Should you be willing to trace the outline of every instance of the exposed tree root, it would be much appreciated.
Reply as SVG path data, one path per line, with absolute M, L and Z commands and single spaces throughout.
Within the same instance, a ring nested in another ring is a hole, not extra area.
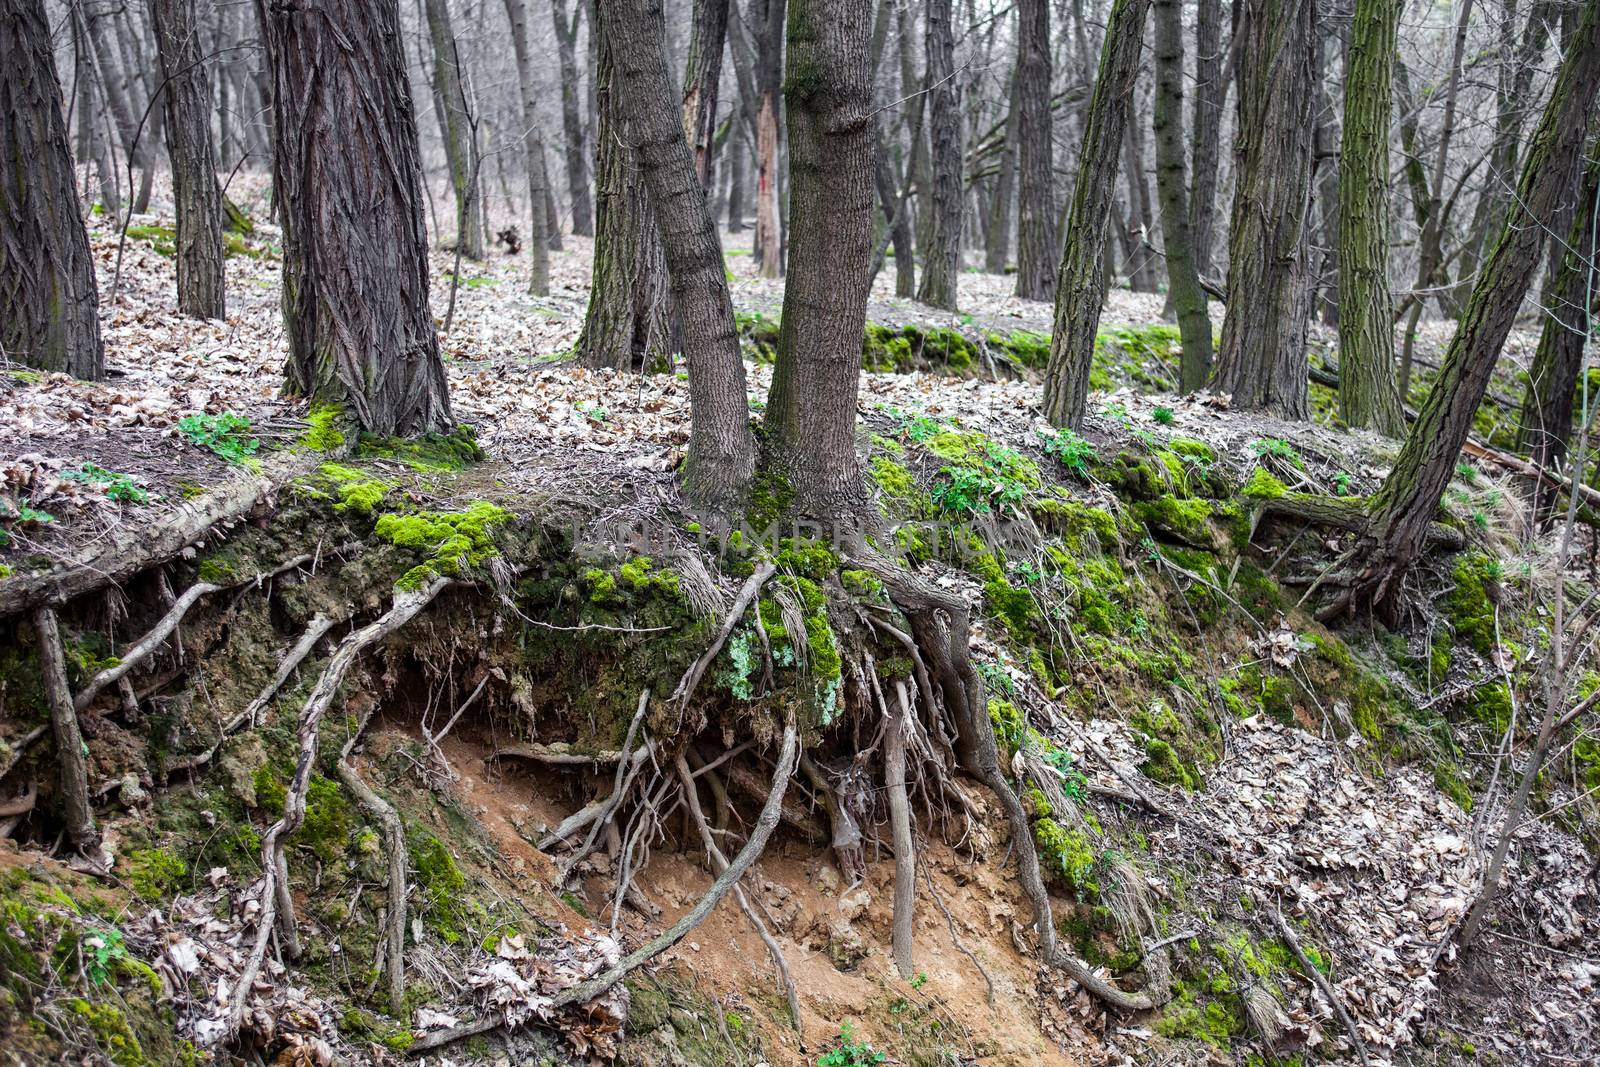
M 327 455 L 284 452 L 264 460 L 259 472 L 240 473 L 219 487 L 192 500 L 178 504 L 172 512 L 152 524 L 123 528 L 105 540 L 97 541 L 93 550 L 43 574 L 17 576 L 0 583 L 0 619 L 42 605 L 58 605 L 103 586 L 121 584 L 142 570 L 171 559 L 215 529 L 245 518 L 260 509 L 271 510 L 277 489 L 314 469 Z
M 407 853 L 403 825 L 395 809 L 367 784 L 348 760 L 368 722 L 365 718 L 347 741 L 340 754 L 337 768 L 340 779 L 357 799 L 360 805 L 382 828 L 386 855 L 389 867 L 388 900 L 384 921 L 385 967 L 388 979 L 390 1014 L 399 1019 L 405 1019 L 404 945 L 407 905 Z
M 676 945 L 704 920 L 761 854 L 778 823 L 785 791 L 798 761 L 799 737 L 795 723 L 791 720 L 785 724 L 781 747 L 769 792 L 760 814 L 740 852 L 718 876 L 701 900 L 665 931 L 599 975 L 560 992 L 546 1004 L 546 1013 L 552 1013 L 591 1001 L 605 993 L 635 969 Z M 495 1012 L 475 1022 L 427 1035 L 413 1043 L 407 1050 L 407 1055 L 418 1055 L 500 1027 L 505 1021 L 503 1014 Z
M 770 562 L 763 562 L 745 582 L 729 611 L 712 644 L 691 666 L 669 698 L 684 707 L 693 696 L 706 670 L 720 652 L 734 628 L 759 593 L 762 586 L 775 572 L 776 566 Z
M 70 690 L 55 610 L 41 605 L 34 612 L 34 624 L 41 668 L 53 728 L 60 786 L 65 810 L 67 835 L 76 851 L 96 866 L 102 866 L 100 855 L 100 837 L 90 802 L 87 778 L 86 751 Z
M 896 683 L 897 701 L 888 708 L 884 748 L 885 778 L 895 861 L 891 946 L 893 960 L 902 978 L 909 979 L 915 974 L 913 958 L 916 856 L 906 784 L 906 735 L 911 715 L 904 681 Z
M 284 842 L 304 821 L 306 801 L 322 718 L 334 700 L 349 669 L 365 649 L 406 624 L 455 580 L 441 577 L 419 590 L 397 590 L 390 610 L 376 620 L 346 636 L 328 662 L 302 709 L 298 730 L 299 750 L 295 771 L 287 790 L 283 814 L 268 830 L 262 841 L 262 883 L 256 939 L 232 991 L 229 1007 L 216 1040 L 227 1043 L 236 1036 L 274 929 L 278 929 L 285 954 L 294 957 L 297 941 L 292 903 L 289 894 Z
M 617 750 L 605 750 L 589 753 L 573 751 L 564 741 L 552 744 L 532 743 L 514 743 L 502 745 L 489 755 L 488 759 L 519 758 L 552 765 L 579 766 L 594 766 L 619 763 L 623 758 L 622 752 Z
M 628 756 L 633 750 L 633 744 L 649 706 L 650 691 L 647 686 L 640 693 L 637 709 L 630 723 L 613 781 L 613 789 L 597 813 L 585 841 L 567 860 L 563 869 L 563 881 L 575 866 L 590 854 L 595 846 L 600 832 L 610 821 L 625 796 L 642 763 L 629 761 Z

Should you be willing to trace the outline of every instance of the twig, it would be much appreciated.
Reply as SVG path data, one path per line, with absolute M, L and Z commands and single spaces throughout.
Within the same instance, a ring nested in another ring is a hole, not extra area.
M 1338 997 L 1326 976 L 1314 966 L 1301 946 L 1297 936 L 1283 917 L 1279 908 L 1275 905 L 1270 914 L 1279 935 L 1295 955 L 1301 966 L 1333 1009 L 1349 1036 L 1363 1064 L 1370 1065 L 1369 1054 L 1354 1021 Z

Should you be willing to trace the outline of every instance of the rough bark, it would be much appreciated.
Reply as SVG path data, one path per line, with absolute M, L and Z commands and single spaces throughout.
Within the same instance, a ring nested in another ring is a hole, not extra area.
M 1315 0 L 1243 0 L 1239 30 L 1244 42 L 1239 71 L 1235 192 L 1229 238 L 1228 298 L 1216 368 L 1216 388 L 1231 395 L 1234 408 L 1267 410 L 1286 418 L 1303 419 L 1309 415 L 1305 339 L 1311 292 L 1307 223 L 1311 184 L 1316 32 Z
M 1389 132 L 1392 104 L 1393 65 L 1402 0 L 1356 0 L 1347 65 L 1343 129 L 1340 149 L 1338 274 L 1339 330 L 1339 416 L 1351 427 L 1371 429 L 1392 437 L 1402 437 L 1406 425 L 1395 377 L 1394 318 L 1388 275 L 1390 232 L 1389 178 Z
M 217 179 L 217 164 L 211 124 L 212 98 L 210 77 L 193 0 L 148 0 L 163 77 L 167 148 L 172 175 L 174 201 L 178 309 L 182 315 L 219 320 L 226 317 L 222 195 Z
M 1597 314 L 1594 264 L 1600 261 L 1600 244 L 1597 240 L 1596 202 L 1600 195 L 1600 143 L 1596 145 L 1577 199 L 1577 208 L 1567 234 L 1558 271 L 1547 280 L 1543 298 L 1543 324 L 1521 410 L 1519 444 L 1533 462 L 1547 469 L 1560 470 L 1568 450 L 1585 342 Z M 1544 489 L 1535 501 L 1541 518 L 1549 518 L 1556 494 Z M 1600 396 L 1588 396 L 1590 408 L 1600 402 Z
M 596 165 L 596 219 L 591 289 L 583 327 L 575 350 L 579 364 L 588 368 L 665 369 L 672 351 L 672 314 L 668 272 L 659 227 L 622 112 L 612 51 L 601 33 L 598 55 L 599 150 Z
M 68 839 L 81 854 L 90 855 L 97 850 L 100 837 L 90 804 L 87 781 L 87 749 L 83 740 L 67 677 L 64 655 L 55 612 L 50 607 L 39 607 L 34 614 L 34 627 L 43 683 L 50 709 L 58 773 Z
M 1191 134 L 1193 144 L 1190 207 L 1195 267 L 1200 274 L 1209 276 L 1212 268 L 1222 118 L 1229 84 L 1224 72 L 1225 51 L 1222 45 L 1222 0 L 1198 0 L 1195 21 L 1195 88 Z
M 1017 131 L 1018 109 L 1016 102 L 1016 83 L 1013 78 L 1010 88 L 1003 148 L 995 164 L 997 170 L 992 183 L 993 194 L 990 200 L 985 229 L 985 270 L 994 274 L 1003 274 L 1009 260 L 1017 152 Z
M 860 372 L 860 339 L 865 328 L 873 210 L 872 86 L 869 59 L 870 9 L 855 0 L 793 0 L 789 21 L 789 67 L 808 76 L 788 78 L 785 89 L 790 138 L 793 267 L 786 283 L 778 349 L 766 415 L 772 461 L 791 481 L 796 512 L 824 518 L 849 515 L 865 501 L 855 447 L 856 403 Z
M 928 83 L 929 153 L 932 180 L 928 238 L 923 249 L 923 269 L 917 299 L 928 306 L 952 310 L 957 308 L 963 222 L 962 163 L 960 104 L 954 64 L 954 33 L 951 0 L 928 0 L 925 7 L 925 75 Z
M 1179 322 L 1182 352 L 1180 368 L 1180 387 L 1185 394 L 1202 388 L 1209 376 L 1212 356 L 1212 331 L 1206 296 L 1196 268 L 1186 176 L 1182 104 L 1184 72 L 1181 5 L 1178 0 L 1154 0 L 1154 53 L 1156 72 L 1153 125 L 1156 144 L 1157 178 L 1170 298 Z
M 750 24 L 756 43 L 755 77 L 757 145 L 757 201 L 753 252 L 762 278 L 782 277 L 785 267 L 780 215 L 779 188 L 780 117 L 778 110 L 783 71 L 783 36 L 785 0 L 751 0 Z
M 364 429 L 381 434 L 409 434 L 450 428 L 450 404 L 428 295 L 429 279 L 417 139 L 395 0 L 302 0 L 293 8 L 256 0 L 273 90 L 274 182 L 283 230 L 283 299 L 290 354 L 286 370 L 289 391 L 350 409 Z
M 665 20 L 661 0 L 598 0 L 598 20 L 616 68 L 615 105 L 623 115 L 648 188 L 671 281 L 672 300 L 679 318 L 689 374 L 692 426 L 684 473 L 686 495 L 703 506 L 725 507 L 740 500 L 753 472 L 755 448 L 749 427 L 745 376 L 719 236 L 679 112 L 672 107 L 672 87 L 664 46 Z
M 505 7 L 510 27 L 517 70 L 521 105 L 521 136 L 524 147 L 529 190 L 530 227 L 528 244 L 530 249 L 530 292 L 537 295 L 549 295 L 549 262 L 551 219 L 547 212 L 547 194 L 543 141 L 539 128 L 531 57 L 527 37 L 525 6 L 523 0 L 505 0 Z
M 466 83 L 456 36 L 452 26 L 447 0 L 425 0 L 426 19 L 433 52 L 433 87 L 441 106 L 441 132 L 456 203 L 457 239 L 462 255 L 480 261 L 484 255 L 484 242 L 478 207 L 479 196 L 474 121 L 466 96 Z
M 710 190 L 713 152 L 715 142 L 718 95 L 727 32 L 730 0 L 693 0 L 693 21 L 683 87 L 683 128 L 694 158 L 695 171 L 702 186 Z
M 1109 20 L 1088 115 L 1057 286 L 1053 336 L 1044 392 L 1044 415 L 1053 425 L 1074 428 L 1080 425 L 1086 409 L 1093 352 L 1106 286 L 1103 252 L 1120 160 L 1120 145 L 1128 115 L 1127 100 L 1133 90 L 1139 69 L 1143 29 L 1151 0 L 1116 0 Z
M 581 236 L 594 236 L 594 212 L 590 191 L 587 143 L 579 96 L 581 89 L 576 56 L 577 23 L 578 13 L 576 9 L 568 16 L 566 0 L 550 0 L 557 47 L 558 70 L 561 83 L 561 102 L 565 165 L 570 205 L 572 233 Z
M 1054 299 L 1058 250 L 1055 201 L 1053 193 L 1053 128 L 1050 94 L 1052 67 L 1050 48 L 1050 13 L 1048 0 L 1019 0 L 1018 54 L 1014 90 L 1014 105 L 1017 115 L 1018 169 L 1017 275 L 1015 293 L 1019 298 L 1040 301 Z
M 48 21 L 42 0 L 0 0 L 0 127 L 0 356 L 43 370 L 57 371 L 92 380 L 103 378 L 104 368 L 93 266 L 86 231 L 79 210 Z
M 1373 546 L 1351 598 L 1354 608 L 1374 607 L 1389 620 L 1396 618 L 1401 579 L 1422 548 L 1429 524 L 1441 499 L 1531 277 L 1536 272 L 1546 229 L 1562 193 L 1563 178 L 1580 153 L 1600 76 L 1600 0 L 1587 0 L 1540 122 L 1529 143 L 1513 204 L 1501 233 L 1479 276 L 1447 352 L 1441 372 L 1422 408 L 1391 471 L 1374 499 Z

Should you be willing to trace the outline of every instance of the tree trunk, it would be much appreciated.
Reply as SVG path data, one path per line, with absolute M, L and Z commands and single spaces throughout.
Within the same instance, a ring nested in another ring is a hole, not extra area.
M 728 166 L 727 227 L 730 233 L 742 233 L 745 228 L 744 220 L 745 210 L 744 197 L 746 182 L 746 162 L 749 154 L 744 147 L 735 143 L 731 133 Z
M 211 124 L 212 98 L 208 68 L 195 15 L 194 0 L 149 0 L 164 82 L 168 153 L 174 189 L 178 312 L 196 318 L 219 319 L 226 318 L 222 201 Z
M 560 219 L 560 209 L 555 197 L 549 174 L 542 136 L 539 145 L 537 164 L 541 173 L 541 183 L 545 208 L 547 246 L 550 251 L 563 251 L 563 243 Z
M 588 153 L 579 96 L 581 87 L 576 56 L 578 10 L 568 15 L 565 0 L 550 0 L 556 40 L 558 67 L 561 84 L 561 103 L 565 158 L 572 231 L 575 236 L 594 236 L 593 212 L 589 183 Z
M 598 58 L 598 155 L 596 163 L 596 220 L 591 288 L 584 324 L 575 349 L 578 364 L 591 368 L 666 370 L 672 350 L 672 314 L 668 272 L 657 221 L 621 111 L 614 57 L 601 35 Z
M 1389 148 L 1394 55 L 1403 0 L 1357 0 L 1347 63 L 1343 129 L 1340 149 L 1338 274 L 1339 330 L 1339 407 L 1341 419 L 1350 427 L 1371 429 L 1391 437 L 1402 437 L 1406 426 L 1395 378 L 1394 317 L 1388 275 L 1390 235 Z
M 505 0 L 517 70 L 522 110 L 522 132 L 529 188 L 530 222 L 529 243 L 530 253 L 530 292 L 541 296 L 550 294 L 549 261 L 551 219 L 547 212 L 547 193 L 543 143 L 539 128 L 531 58 L 527 38 L 525 7 L 523 0 Z
M 783 70 L 783 35 L 785 0 L 751 0 L 751 28 L 756 38 L 757 146 L 757 187 L 756 222 L 753 249 L 761 277 L 780 278 L 785 268 L 780 216 L 779 187 L 779 140 L 781 135 L 778 109 Z
M 1585 343 L 1600 308 L 1592 272 L 1600 257 L 1600 242 L 1596 241 L 1596 202 L 1600 195 L 1600 142 L 1590 148 L 1593 155 L 1582 184 L 1558 271 L 1547 280 L 1543 301 L 1543 324 L 1521 410 L 1519 444 L 1536 464 L 1550 470 L 1560 470 L 1568 450 Z M 1542 490 L 1535 502 L 1541 520 L 1549 519 L 1556 494 Z M 1600 402 L 1600 396 L 1589 394 L 1587 400 L 1590 409 Z
M 1600 0 L 1587 0 L 1542 118 L 1528 145 L 1516 196 L 1498 240 L 1480 273 L 1436 380 L 1392 469 L 1374 499 L 1373 550 L 1351 601 L 1356 608 L 1375 607 L 1391 622 L 1396 617 L 1401 580 L 1421 549 L 1430 523 L 1436 511 L 1531 278 L 1537 271 L 1545 230 L 1563 193 L 1564 178 L 1582 151 L 1587 123 L 1600 79 Z
M 694 156 L 695 170 L 701 184 L 709 190 L 715 137 L 718 96 L 727 31 L 730 0 L 694 0 L 692 29 L 683 88 L 683 128 Z
M 85 143 L 86 153 L 93 156 L 102 209 L 112 218 L 120 215 L 122 207 L 120 181 L 112 157 L 110 132 L 106 125 L 108 113 L 103 105 L 103 92 L 85 28 L 85 21 L 81 8 L 75 5 L 69 11 L 72 28 L 75 62 L 75 77 L 80 140 Z
M 1182 104 L 1184 71 L 1181 3 L 1177 0 L 1154 0 L 1154 53 L 1156 73 L 1153 126 L 1156 145 L 1157 177 L 1170 298 L 1179 323 L 1181 343 L 1180 386 L 1185 394 L 1201 389 L 1209 377 L 1212 355 L 1212 330 L 1206 298 L 1195 263 L 1186 177 Z
M 112 34 L 106 22 L 114 16 L 109 11 L 85 16 L 99 74 L 99 85 L 114 122 L 122 146 L 124 157 L 130 159 L 130 166 L 146 174 L 150 171 L 149 130 L 139 131 L 139 121 L 129 100 L 127 76 L 120 69 Z M 135 213 L 143 213 L 148 207 L 149 181 L 142 178 L 139 192 L 133 195 Z
M 301 0 L 293 9 L 257 0 L 273 100 L 274 182 L 283 230 L 284 309 L 290 354 L 286 370 L 289 391 L 350 409 L 364 429 L 386 435 L 448 430 L 451 424 L 449 398 L 428 296 L 429 280 L 416 128 L 395 0 Z
M 766 413 L 771 461 L 791 480 L 795 511 L 823 519 L 851 515 L 866 502 L 855 447 L 861 340 L 865 327 L 873 209 L 872 79 L 869 59 L 870 6 L 857 0 L 797 0 L 789 19 L 789 73 L 785 87 L 790 133 L 793 267 L 786 282 L 778 350 Z
M 1049 0 L 1019 0 L 1018 52 L 1013 101 L 1017 114 L 1018 176 L 1017 271 L 1015 294 L 1025 300 L 1050 301 L 1055 295 L 1058 248 L 1053 166 L 1053 128 L 1050 94 L 1052 73 Z
M 1198 0 L 1195 24 L 1195 68 L 1196 88 L 1193 107 L 1192 136 L 1192 166 L 1190 204 L 1194 266 L 1201 275 L 1210 275 L 1212 268 L 1222 118 L 1229 84 L 1224 72 L 1225 58 L 1222 42 L 1222 0 Z
M 103 377 L 104 370 L 93 263 L 77 197 L 50 31 L 43 0 L 0 0 L 0 103 L 0 356 L 43 370 L 63 372 L 92 381 Z
M 467 101 L 465 79 L 456 37 L 451 22 L 447 0 L 425 0 L 426 19 L 433 51 L 433 88 L 442 106 L 442 135 L 456 203 L 457 239 L 463 256 L 480 261 L 484 256 L 484 240 L 478 212 L 478 174 L 475 121 Z
M 1240 28 L 1244 44 L 1239 71 L 1237 155 L 1229 247 L 1228 298 L 1216 368 L 1216 388 L 1231 395 L 1236 409 L 1265 409 L 1288 419 L 1303 419 L 1309 416 L 1305 340 L 1311 291 L 1307 223 L 1311 185 L 1316 33 L 1315 0 L 1243 0 Z
M 1017 132 L 1018 110 L 1016 103 L 1016 80 L 1012 79 L 1003 148 L 996 164 L 997 172 L 993 184 L 993 195 L 990 202 L 985 233 L 985 268 L 989 273 L 1003 274 L 1009 261 L 1011 220 L 1013 209 L 1014 180 L 1017 160 Z
M 954 69 L 954 35 L 951 0 L 927 0 L 925 7 L 925 76 L 928 84 L 929 110 L 929 155 L 932 174 L 929 236 L 923 250 L 924 265 L 917 300 L 931 307 L 953 310 L 957 307 L 963 225 L 962 154 L 959 95 Z
M 745 376 L 720 241 L 697 166 L 698 160 L 686 141 L 683 110 L 675 108 L 664 46 L 665 20 L 660 0 L 598 0 L 603 51 L 609 48 L 616 75 L 612 106 L 626 116 L 627 134 L 634 145 L 654 209 L 671 281 L 672 299 L 681 323 L 684 353 L 688 363 L 692 426 L 684 473 L 686 496 L 703 506 L 727 510 L 741 499 L 753 473 L 755 449 L 749 426 Z
M 1077 428 L 1085 415 L 1093 353 L 1107 283 L 1103 255 L 1120 159 L 1120 146 L 1128 116 L 1127 101 L 1133 91 L 1139 70 L 1143 30 L 1151 0 L 1115 0 L 1109 19 L 1083 141 L 1057 286 L 1053 336 L 1044 392 L 1044 415 L 1054 426 Z
M 1130 289 L 1135 292 L 1155 293 L 1160 291 L 1160 278 L 1150 240 L 1149 228 L 1154 216 L 1146 174 L 1142 129 L 1136 95 L 1130 94 L 1126 104 L 1129 114 L 1123 140 L 1125 176 L 1128 190 L 1129 217 L 1126 224 L 1128 261 L 1127 272 Z

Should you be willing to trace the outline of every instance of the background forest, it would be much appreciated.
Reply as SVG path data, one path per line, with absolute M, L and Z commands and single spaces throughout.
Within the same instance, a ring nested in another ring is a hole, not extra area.
M 1600 325 L 1600 0 L 1013 0 L 0 0 L 0 1062 L 15 1063 L 1053 1064 L 1590 1063 L 1600 1056 L 1600 687 L 1593 396 Z

